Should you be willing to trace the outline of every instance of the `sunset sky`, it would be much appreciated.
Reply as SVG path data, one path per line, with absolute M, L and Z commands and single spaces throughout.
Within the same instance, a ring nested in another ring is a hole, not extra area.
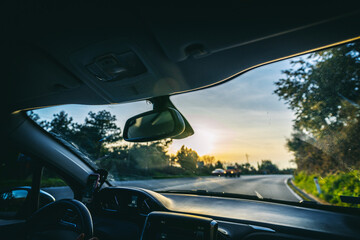
M 279 101 L 278 96 L 272 93 L 275 89 L 274 82 L 283 77 L 281 70 L 290 68 L 290 59 L 255 69 L 240 76 L 233 80 L 215 87 L 189 93 L 181 94 L 170 98 L 181 113 L 185 116 L 195 131 L 194 135 L 185 139 L 173 141 L 170 152 L 175 153 L 183 145 L 195 150 L 201 155 L 213 155 L 218 159 L 229 163 L 246 163 L 245 153 L 249 155 L 249 163 L 254 165 L 264 159 L 270 159 L 281 168 L 295 167 L 288 161 L 294 157 L 285 149 L 286 138 L 290 137 L 294 115 L 287 107 L 283 101 Z M 53 107 L 34 111 L 43 119 L 51 120 L 53 114 L 64 110 L 78 122 L 82 122 L 89 111 L 95 112 L 105 109 L 117 116 L 118 125 L 122 130 L 126 120 L 132 116 L 151 109 L 151 105 L 144 102 L 137 102 L 116 105 L 98 106 L 70 105 Z

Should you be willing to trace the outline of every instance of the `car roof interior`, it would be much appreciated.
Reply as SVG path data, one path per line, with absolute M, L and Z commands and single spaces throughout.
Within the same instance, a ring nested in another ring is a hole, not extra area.
M 269 63 L 360 39 L 360 4 L 353 0 L 333 1 L 286 1 L 241 0 L 234 2 L 211 3 L 203 1 L 191 2 L 187 6 L 185 1 L 169 1 L 165 3 L 105 0 L 43 0 L 27 1 L 19 0 L 2 3 L 3 45 L 2 65 L 3 73 L 1 101 L 4 105 L 1 112 L 1 121 L 6 120 L 0 126 L 6 144 L 1 144 L 2 158 L 19 151 L 25 154 L 29 152 L 55 169 L 60 169 L 61 176 L 71 176 L 78 194 L 96 169 L 67 146 L 36 124 L 24 112 L 28 110 L 67 104 L 81 104 L 92 105 L 113 104 L 144 100 L 151 100 L 168 99 L 172 95 L 198 90 L 226 82 L 245 72 Z M 319 229 L 336 240 L 339 232 L 353 240 L 358 233 L 358 217 L 341 215 L 334 212 L 317 211 L 330 206 L 315 206 L 313 211 L 307 211 L 306 202 L 303 209 L 298 201 L 292 205 L 259 202 L 247 200 L 242 202 L 244 211 L 233 209 L 241 202 L 234 198 L 201 196 L 201 189 L 199 195 L 174 195 L 167 209 L 179 214 L 184 208 L 200 210 L 192 214 L 211 216 L 211 210 L 216 207 L 225 217 L 217 219 L 234 232 L 242 231 L 239 226 L 266 234 L 269 229 L 250 225 L 262 218 L 264 227 L 279 224 L 278 229 L 297 234 L 296 223 L 307 228 L 303 233 L 311 235 Z M 155 199 L 166 199 L 161 194 L 134 187 L 133 191 Z M 118 222 L 105 221 L 106 226 L 118 232 Z M 238 225 L 224 221 L 232 217 L 245 220 Z M 110 185 L 105 194 L 115 191 Z M 125 186 L 118 191 L 129 191 Z M 346 212 L 355 211 L 351 207 Z
M 9 112 L 54 105 L 67 104 L 105 104 L 126 102 L 189 91 L 214 85 L 233 78 L 243 72 L 265 63 L 358 37 L 360 25 L 359 9 L 354 1 L 343 1 L 340 6 L 337 1 L 329 1 L 318 4 L 309 1 L 296 4 L 277 1 L 241 1 L 220 5 L 193 3 L 190 8 L 175 2 L 167 5 L 128 3 L 113 1 L 37 1 L 20 5 L 13 2 L 5 4 L 7 24 L 4 70 L 10 89 L 5 90 Z M 98 69 L 91 69 L 92 64 L 111 59 L 114 55 L 119 61 L 133 58 L 136 66 L 130 74 L 108 81 L 99 76 Z

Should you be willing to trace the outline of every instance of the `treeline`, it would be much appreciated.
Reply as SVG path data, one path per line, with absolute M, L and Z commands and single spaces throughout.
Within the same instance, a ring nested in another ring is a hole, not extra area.
M 360 43 L 356 42 L 313 53 L 304 58 L 292 62 L 293 68 L 283 71 L 286 77 L 276 82 L 277 88 L 274 93 L 284 100 L 295 113 L 296 118 L 293 125 L 294 131 L 291 138 L 287 140 L 287 148 L 294 153 L 294 161 L 297 165 L 294 182 L 299 187 L 311 194 L 333 205 L 359 207 L 359 205 L 341 202 L 340 195 L 358 197 L 360 190 L 360 180 L 359 176 L 360 162 L 360 51 Z M 313 177 L 318 177 L 321 191 L 316 188 Z
M 79 149 L 87 155 L 96 165 L 109 171 L 113 176 L 115 180 L 135 179 L 144 178 L 160 178 L 190 176 L 210 175 L 213 170 L 217 168 L 226 168 L 226 165 L 221 161 L 210 155 L 199 156 L 195 150 L 183 146 L 174 154 L 168 154 L 169 147 L 172 143 L 171 139 L 164 140 L 146 143 L 129 143 L 122 140 L 120 128 L 116 124 L 116 116 L 105 110 L 95 113 L 90 111 L 82 123 L 74 122 L 72 117 L 63 111 L 53 115 L 53 119 L 50 121 L 41 120 L 39 116 L 33 112 L 29 112 L 29 116 L 48 131 L 57 137 L 73 143 L 73 146 Z M 268 174 L 291 173 L 292 169 L 281 170 L 269 160 L 263 160 L 256 168 L 248 163 L 241 164 L 235 163 L 234 165 L 241 170 L 241 174 Z
M 302 171 L 311 174 L 315 173 L 324 176 L 338 172 L 345 171 L 345 172 L 360 168 L 360 70 L 360 43 L 356 42 L 313 53 L 305 57 L 292 61 L 292 68 L 283 71 L 286 77 L 277 81 L 275 93 L 294 111 L 296 117 L 293 125 L 294 131 L 291 138 L 287 142 L 287 147 L 294 154 L 298 172 Z
M 29 116 L 45 129 L 57 137 L 73 143 L 80 151 L 85 153 L 99 167 L 107 169 L 113 176 L 117 180 L 133 178 L 163 177 L 180 176 L 209 175 L 213 169 L 223 167 L 223 163 L 212 156 L 207 155 L 200 157 L 195 150 L 182 146 L 180 150 L 174 155 L 168 154 L 168 149 L 173 140 L 169 139 L 146 143 L 130 143 L 123 141 L 120 128 L 116 124 L 116 116 L 105 110 L 95 113 L 90 111 L 82 123 L 74 122 L 72 117 L 63 111 L 53 115 L 53 119 L 50 121 L 41 120 L 39 116 L 33 112 L 29 112 Z

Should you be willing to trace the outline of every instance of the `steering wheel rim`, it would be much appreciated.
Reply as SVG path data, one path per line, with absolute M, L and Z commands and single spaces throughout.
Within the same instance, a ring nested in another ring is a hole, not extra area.
M 71 239 L 77 236 L 81 233 L 85 233 L 85 239 L 90 239 L 93 235 L 93 223 L 91 215 L 86 206 L 80 201 L 72 199 L 61 199 L 63 200 L 56 201 L 45 206 L 36 211 L 27 221 L 26 227 L 27 235 L 27 239 Z

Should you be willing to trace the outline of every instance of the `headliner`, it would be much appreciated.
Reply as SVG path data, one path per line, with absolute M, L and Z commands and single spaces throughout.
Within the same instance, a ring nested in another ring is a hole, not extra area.
M 61 104 L 106 104 L 148 99 L 155 96 L 170 95 L 206 87 L 223 82 L 247 70 L 262 64 L 342 41 L 360 36 L 360 13 L 355 1 L 343 1 L 340 7 L 337 2 L 326 1 L 326 5 L 319 6 L 304 2 L 301 6 L 285 5 L 277 0 L 270 3 L 258 1 L 242 1 L 236 5 L 202 7 L 201 3 L 191 8 L 157 7 L 153 5 L 137 6 L 109 1 L 78 2 L 66 1 L 38 1 L 38 4 L 26 4 L 18 5 L 11 3 L 6 6 L 8 21 L 7 29 L 6 74 L 11 87 L 6 90 L 11 111 Z M 120 53 L 133 50 L 148 70 L 145 74 L 112 82 L 101 82 L 84 67 L 98 57 L 110 53 Z

